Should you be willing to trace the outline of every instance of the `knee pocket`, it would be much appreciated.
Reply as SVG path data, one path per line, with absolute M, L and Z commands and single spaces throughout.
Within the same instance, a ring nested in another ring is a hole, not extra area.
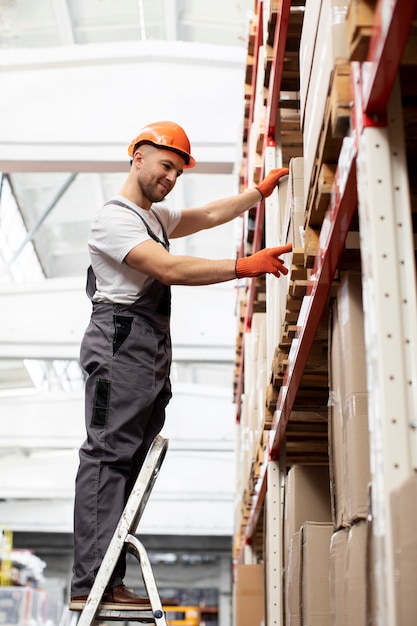
M 91 423 L 91 427 L 96 428 L 105 428 L 107 424 L 108 412 L 110 402 L 111 384 L 108 380 L 98 379 L 95 390 Z

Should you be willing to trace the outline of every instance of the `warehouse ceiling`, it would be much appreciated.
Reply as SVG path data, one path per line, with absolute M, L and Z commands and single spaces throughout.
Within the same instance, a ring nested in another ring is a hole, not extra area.
M 245 47 L 250 14 L 254 0 L 237 0 L 233 2 L 194 0 L 103 0 L 3 0 L 0 4 L 0 36 L 1 68 L 7 72 L 28 50 L 51 49 L 50 58 L 56 57 L 59 47 L 77 47 L 86 49 L 91 46 L 105 44 L 107 57 L 111 57 L 112 46 L 128 42 L 184 42 L 198 45 Z M 3 179 L 3 204 L 7 194 L 12 194 L 17 202 L 26 233 L 15 246 L 6 241 L 10 248 L 5 252 L 4 240 L 0 256 L 0 282 L 23 282 L 37 279 L 42 275 L 47 278 L 84 276 L 87 262 L 86 241 L 92 212 L 105 199 L 117 191 L 124 177 L 124 170 L 84 174 L 73 165 L 73 171 L 54 172 L 55 167 L 24 165 L 27 171 L 21 172 L 17 161 Z M 212 177 L 195 175 L 181 186 L 181 200 L 190 206 L 205 200 L 203 189 L 228 188 L 225 183 L 223 165 L 210 163 L 214 173 Z M 22 368 L 19 362 L 9 360 L 0 364 L 0 389 L 26 387 L 30 380 L 26 365 Z M 31 241 L 40 267 L 35 269 L 32 257 L 24 246 Z M 213 251 L 213 241 L 206 250 L 200 237 L 200 253 L 221 252 L 221 243 Z M 230 238 L 230 231 L 224 231 L 224 239 Z M 169 58 L 169 49 L 164 48 L 164 54 Z M 25 94 L 29 102 L 31 94 Z
M 72 402 L 79 406 L 84 380 L 78 364 L 79 336 L 88 318 L 89 305 L 82 291 L 88 262 L 87 243 L 89 225 L 96 208 L 117 191 L 127 172 L 126 145 L 138 129 L 132 116 L 129 96 L 141 105 L 146 124 L 164 99 L 173 104 L 174 118 L 188 128 L 199 166 L 182 176 L 169 200 L 173 206 L 198 206 L 214 198 L 233 194 L 238 187 L 240 128 L 242 123 L 244 78 L 249 23 L 254 0 L 117 0 L 1 0 L 0 7 L 0 158 L 1 189 L 0 206 L 0 303 L 3 323 L 0 333 L 0 424 L 3 443 L 0 449 L 1 474 L 14 477 L 1 483 L 0 517 L 24 520 L 29 502 L 35 512 L 43 508 L 45 494 L 70 502 L 72 484 L 66 473 L 62 481 L 59 472 L 73 467 L 82 419 L 60 427 L 54 415 L 70 420 Z M 234 290 L 228 286 L 177 292 L 177 312 L 173 315 L 174 338 L 173 382 L 178 384 L 177 405 L 186 408 L 189 419 L 215 411 L 219 420 L 223 409 L 209 403 L 232 404 L 235 342 Z M 195 423 L 191 428 L 183 419 L 181 437 L 174 431 L 171 459 L 178 464 L 195 450 L 205 464 L 214 459 L 217 472 L 228 472 L 224 493 L 196 494 L 201 485 L 190 485 L 192 499 L 207 500 L 208 511 L 213 510 L 210 500 L 221 500 L 232 511 L 233 471 L 233 406 L 230 425 L 221 424 L 214 435 Z M 236 225 L 226 225 L 212 237 L 202 233 L 177 244 L 173 252 L 218 258 L 233 255 L 237 243 Z M 123 82 L 122 75 L 137 67 L 146 73 L 145 60 L 158 68 L 158 74 L 148 72 L 146 86 Z M 224 67 L 234 77 L 228 89 L 240 92 L 224 97 L 215 91 L 229 79 L 221 74 Z M 105 123 L 108 115 L 109 136 L 103 141 L 94 129 Z M 185 504 L 179 522 L 193 532 Z M 60 410 L 55 397 L 63 393 L 73 394 Z M 214 532 L 221 533 L 232 525 L 231 517 Z M 126 115 L 117 108 L 122 98 L 129 106 Z M 177 77 L 190 91 L 175 90 Z M 211 519 L 208 512 L 206 526 L 196 532 L 208 533 Z M 55 506 L 56 524 L 67 529 L 59 519 L 59 506 Z M 108 83 L 107 68 L 114 68 L 114 77 Z M 75 86 L 84 97 L 79 106 Z M 52 462 L 54 470 L 42 481 Z M 207 478 L 214 473 L 203 469 Z
M 144 40 L 182 41 L 220 45 L 246 45 L 246 37 L 249 11 L 253 8 L 253 0 L 212 0 L 208 3 L 204 0 L 117 0 L 35 0 L 2 0 L 0 7 L 0 44 L 2 48 L 45 47 Z

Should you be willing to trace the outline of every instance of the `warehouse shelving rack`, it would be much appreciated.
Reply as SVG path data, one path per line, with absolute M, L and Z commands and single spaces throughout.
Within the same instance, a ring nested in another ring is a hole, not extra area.
M 282 623 L 282 582 L 275 563 L 281 559 L 282 511 L 282 476 L 285 470 L 285 435 L 301 380 L 344 248 L 347 234 L 354 218 L 359 220 L 362 267 L 369 398 L 369 418 L 371 430 L 372 512 L 377 623 L 386 626 L 396 625 L 394 587 L 393 549 L 390 528 L 390 493 L 417 468 L 416 410 L 417 404 L 417 331 L 416 274 L 413 226 L 407 170 L 406 140 L 403 130 L 402 107 L 398 75 L 417 9 L 417 0 L 377 0 L 366 61 L 351 61 L 352 131 L 343 141 L 329 203 L 321 228 L 312 281 L 306 299 L 303 319 L 290 351 L 285 381 L 280 390 L 268 437 L 267 453 L 251 480 L 250 504 L 235 542 L 235 561 L 244 563 L 247 552 L 255 544 L 262 513 L 267 512 L 261 531 L 267 556 L 267 623 Z M 283 164 L 291 155 L 291 146 L 286 157 L 281 144 L 277 114 L 279 110 L 291 13 L 300 3 L 283 0 L 273 3 L 260 0 L 255 4 L 254 60 L 266 37 L 273 41 L 270 68 L 266 73 L 267 83 L 265 133 L 262 143 L 262 167 L 277 155 Z M 263 239 L 264 206 L 261 202 L 256 209 L 253 251 L 260 247 Z M 255 278 L 247 291 L 245 328 L 249 330 L 257 291 Z M 249 127 L 253 119 L 256 74 L 254 62 L 250 75 L 252 82 L 246 123 Z M 239 394 L 242 390 L 242 364 L 236 397 L 239 417 Z

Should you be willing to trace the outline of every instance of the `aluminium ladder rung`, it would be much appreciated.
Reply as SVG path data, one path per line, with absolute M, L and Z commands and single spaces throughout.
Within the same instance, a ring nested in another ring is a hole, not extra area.
M 123 611 L 99 610 L 95 616 L 95 620 L 104 621 L 135 621 L 148 624 L 155 624 L 156 622 L 152 612 L 152 610 L 136 611 Z
M 134 534 L 144 510 L 168 448 L 168 440 L 158 435 L 154 440 L 149 450 L 124 509 L 111 541 L 105 555 L 79 619 L 77 626 L 92 626 L 95 621 L 99 619 L 118 621 L 137 621 L 154 624 L 158 626 L 166 626 L 165 618 L 151 566 L 146 550 Z M 122 550 L 126 546 L 127 550 L 135 555 L 139 562 L 144 583 L 148 596 L 151 609 L 137 610 L 108 610 L 99 608 L 101 600 Z

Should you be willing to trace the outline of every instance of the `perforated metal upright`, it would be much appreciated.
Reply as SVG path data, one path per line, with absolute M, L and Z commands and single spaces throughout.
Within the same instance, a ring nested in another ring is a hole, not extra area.
M 413 235 L 402 114 L 401 97 L 397 78 L 389 99 L 386 115 L 364 115 L 363 96 L 364 68 L 354 63 L 354 74 L 357 145 L 357 170 L 363 285 L 363 293 L 369 404 L 368 408 L 371 446 L 370 450 L 372 489 L 372 534 L 373 538 L 377 623 L 381 626 L 392 626 L 396 624 L 391 507 L 391 493 L 417 468 L 416 445 L 417 369 L 417 328 L 416 279 Z
M 283 529 L 283 488 L 285 472 L 284 451 L 284 446 L 282 446 L 279 460 L 271 459 L 267 460 L 266 479 L 268 487 L 265 494 L 265 577 L 266 599 L 265 603 L 266 623 L 270 626 L 279 626 L 283 623 L 284 615 L 283 600 L 284 596 L 283 581 L 283 547 L 282 543 Z M 268 227 L 265 234 L 267 247 L 281 245 L 285 243 L 279 224 L 283 208 L 279 204 L 278 191 L 277 189 L 265 200 L 265 217 Z M 272 364 L 273 354 L 270 349 L 279 343 L 279 329 L 270 328 L 273 316 L 278 307 L 275 277 L 268 275 L 266 279 L 267 283 L 268 347 L 267 362 Z M 272 169 L 282 166 L 282 153 L 279 142 L 280 129 L 278 116 L 274 142 L 270 138 L 264 152 L 265 175 Z M 271 307 L 271 314 L 268 314 Z

